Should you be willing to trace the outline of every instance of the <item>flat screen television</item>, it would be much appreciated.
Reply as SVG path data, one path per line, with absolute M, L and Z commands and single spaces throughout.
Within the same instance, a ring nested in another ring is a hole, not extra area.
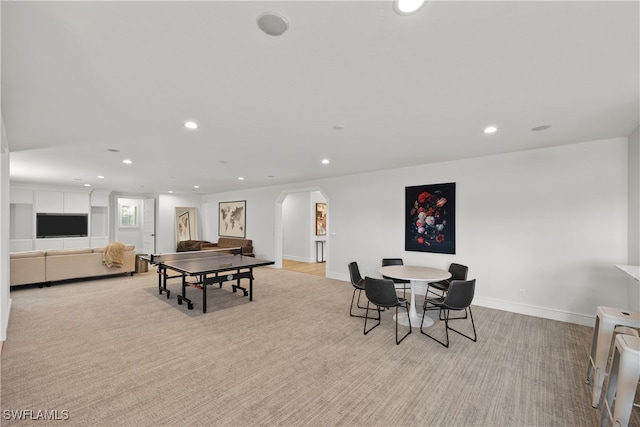
M 49 238 L 72 237 L 88 237 L 88 214 L 70 214 L 48 213 L 37 213 L 36 217 L 36 234 L 37 238 Z

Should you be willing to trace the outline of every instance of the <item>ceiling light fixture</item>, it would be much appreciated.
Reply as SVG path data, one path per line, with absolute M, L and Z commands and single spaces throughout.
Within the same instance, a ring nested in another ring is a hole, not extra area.
M 497 131 L 497 127 L 493 126 L 488 126 L 482 131 L 486 134 L 491 134 L 496 132 Z
M 265 33 L 272 36 L 280 36 L 288 29 L 289 25 L 287 20 L 283 17 L 275 13 L 271 12 L 265 12 L 258 17 L 257 23 L 259 28 Z
M 198 128 L 198 124 L 192 121 L 188 121 L 184 123 L 184 127 L 185 127 L 188 129 L 194 130 Z
M 324 159 L 320 162 L 323 164 L 328 164 L 330 163 L 329 159 Z
M 105 177 L 101 175 L 98 175 L 97 178 L 100 179 L 104 179 Z
M 194 185 L 193 188 L 195 189 L 199 189 L 199 186 L 198 185 Z
M 242 177 L 238 177 L 238 180 L 243 180 L 246 178 Z
M 86 187 L 90 187 L 91 185 L 87 183 L 85 183 L 84 186 Z
M 123 163 L 128 164 L 132 164 L 132 161 L 128 159 L 126 159 L 122 161 Z
M 426 2 L 425 0 L 395 0 L 393 3 L 393 7 L 395 12 L 401 15 L 408 15 L 413 14 L 419 11 L 423 7 Z

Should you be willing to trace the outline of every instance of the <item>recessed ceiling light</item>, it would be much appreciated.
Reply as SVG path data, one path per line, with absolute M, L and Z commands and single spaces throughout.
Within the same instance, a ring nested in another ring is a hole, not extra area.
M 123 163 L 128 164 L 132 164 L 132 161 L 128 159 L 126 159 L 122 161 Z
M 548 125 L 540 125 L 542 126 L 538 126 L 531 129 L 533 131 L 541 131 L 549 129 L 552 126 Z
M 328 164 L 330 163 L 329 159 L 324 159 L 320 162 L 323 164 Z
M 266 12 L 258 17 L 257 23 L 260 29 L 267 34 L 273 36 L 280 36 L 287 30 L 289 25 L 287 20 L 283 17 L 275 13 L 271 12 Z
M 401 15 L 407 15 L 415 13 L 419 11 L 424 5 L 426 3 L 425 0 L 394 0 L 393 5 L 395 12 Z
M 243 180 L 246 178 L 242 177 L 238 177 L 238 180 Z
M 97 178 L 100 179 L 104 179 L 105 177 L 101 175 L 98 175 Z
M 167 192 L 171 194 L 174 192 L 171 190 L 170 190 Z
M 486 134 L 496 133 L 497 129 L 495 126 L 488 126 L 482 131 Z
M 90 187 L 91 185 L 87 183 L 85 183 L 84 186 L 86 187 Z
M 194 130 L 198 128 L 198 124 L 192 121 L 188 121 L 184 123 L 184 125 L 186 128 Z
M 199 186 L 198 185 L 194 185 L 193 188 L 195 189 L 199 189 Z

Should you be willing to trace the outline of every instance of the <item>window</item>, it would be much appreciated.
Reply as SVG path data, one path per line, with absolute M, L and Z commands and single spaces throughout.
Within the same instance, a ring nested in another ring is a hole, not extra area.
M 128 205 L 124 204 L 120 206 L 120 227 L 138 227 L 138 206 L 132 205 Z

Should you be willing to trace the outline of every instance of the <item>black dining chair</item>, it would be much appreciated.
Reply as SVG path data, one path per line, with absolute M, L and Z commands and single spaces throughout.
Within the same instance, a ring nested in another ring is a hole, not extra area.
M 398 317 L 398 307 L 404 307 L 407 312 L 407 316 L 409 320 L 409 330 L 402 338 L 398 339 L 398 322 L 396 321 L 395 329 L 396 343 L 397 345 L 411 333 L 411 327 L 409 315 L 409 303 L 406 299 L 397 297 L 395 286 L 393 281 L 388 279 L 381 279 L 366 277 L 364 281 L 365 292 L 368 299 L 367 306 L 368 311 L 371 303 L 376 306 L 377 316 L 374 320 L 378 320 L 376 324 L 367 331 L 367 322 L 368 316 L 365 320 L 364 331 L 365 335 L 381 324 L 381 313 L 385 308 L 396 307 L 396 320 Z
M 474 342 L 477 342 L 477 335 L 471 309 L 471 304 L 474 297 L 476 279 L 470 280 L 454 280 L 449 284 L 448 291 L 444 297 L 425 298 L 423 309 L 423 319 L 420 326 L 420 332 L 425 335 L 441 344 L 445 347 L 449 347 L 449 330 L 455 332 L 469 339 Z M 427 311 L 434 306 L 439 309 L 441 319 L 444 320 L 446 341 L 441 341 L 425 332 L 423 328 L 424 317 Z M 450 320 L 456 320 L 467 319 L 466 314 L 468 311 L 473 331 L 473 337 L 467 335 L 449 326 Z M 451 318 L 450 311 L 462 311 L 465 310 L 465 317 Z
M 351 283 L 354 289 L 353 291 L 351 304 L 350 309 L 350 316 L 353 317 L 375 319 L 371 317 L 367 317 L 369 310 L 366 306 L 360 306 L 360 299 L 361 293 L 365 290 L 364 285 L 364 280 L 361 276 L 357 262 L 352 262 L 348 264 L 350 276 Z M 365 315 L 354 314 L 353 309 L 356 292 L 358 293 L 358 296 L 356 304 L 357 308 L 362 309 L 368 309 Z
M 392 280 L 396 285 L 396 289 L 400 290 L 401 288 L 403 291 L 403 298 L 406 298 L 406 291 L 410 289 L 410 280 L 392 278 L 382 275 L 383 278 Z M 400 265 L 404 265 L 402 258 L 382 258 L 382 266 Z
M 455 280 L 466 280 L 468 275 L 468 267 L 464 265 L 455 263 L 451 263 L 448 270 L 451 275 L 450 279 L 446 279 L 441 281 L 428 283 L 427 286 L 427 296 L 431 293 L 439 297 L 444 297 L 447 292 L 451 282 Z M 437 309 L 437 307 L 432 307 L 429 309 Z M 464 319 L 467 318 L 465 313 Z M 443 320 L 442 318 L 439 320 Z

